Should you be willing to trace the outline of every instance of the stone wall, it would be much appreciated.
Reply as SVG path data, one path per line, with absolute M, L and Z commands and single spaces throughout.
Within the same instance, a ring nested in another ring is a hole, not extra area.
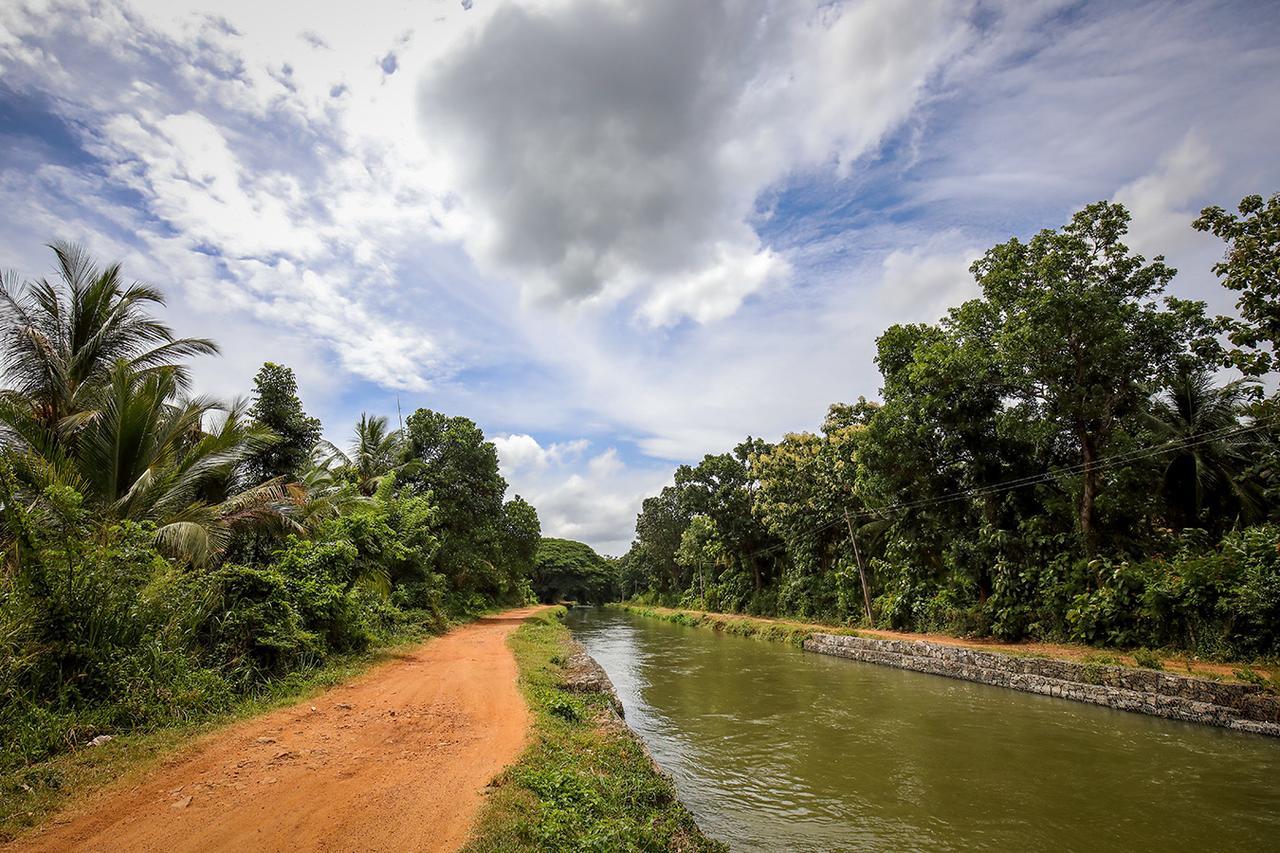
M 570 654 L 564 665 L 564 674 L 562 678 L 562 686 L 567 690 L 580 693 L 599 693 L 604 695 L 620 719 L 624 716 L 624 710 L 615 688 L 606 672 L 578 640 L 570 639 Z
M 1280 698 L 1254 685 L 1218 682 L 1159 671 L 1011 655 L 917 641 L 887 640 L 816 633 L 802 644 L 809 651 L 1099 705 L 1112 708 L 1280 737 Z

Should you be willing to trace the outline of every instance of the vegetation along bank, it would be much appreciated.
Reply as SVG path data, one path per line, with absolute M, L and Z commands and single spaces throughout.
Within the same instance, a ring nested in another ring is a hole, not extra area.
M 719 851 L 726 848 L 704 836 L 676 797 L 672 782 L 661 773 L 636 735 L 626 725 L 609 680 L 562 626 L 563 607 L 533 617 L 510 639 L 520 671 L 520 683 L 534 715 L 533 741 L 521 758 L 501 774 L 480 818 L 477 833 L 465 849 L 472 852 L 517 850 L 610 851 L 642 850 L 683 851 Z
M 818 431 L 790 433 L 776 442 L 750 437 L 729 450 L 677 468 L 670 484 L 643 502 L 632 545 L 618 566 L 621 598 L 685 608 L 970 637 L 1162 650 L 1169 656 L 1266 664 L 1280 657 L 1280 400 L 1274 393 L 1280 332 L 1280 196 L 1243 198 L 1235 212 L 1207 207 L 1192 226 L 1222 239 L 1223 260 L 1199 274 L 1216 277 L 1238 300 L 1235 316 L 1210 316 L 1204 303 L 1170 297 L 1164 292 L 1174 272 L 1161 257 L 1145 258 L 1124 245 L 1130 216 L 1122 205 L 1104 201 L 1084 207 L 1062 227 L 994 246 L 972 265 L 976 297 L 949 310 L 939 322 L 890 326 L 878 339 L 879 400 L 833 403 Z
M 1274 673 L 1244 665 L 1234 668 L 1230 681 L 1222 676 L 1219 667 L 1208 668 L 1203 678 L 1193 675 L 1195 664 L 1187 661 L 1188 675 L 1165 670 L 1160 657 L 1143 649 L 1137 655 L 1138 666 L 1124 666 L 1119 657 L 1077 647 L 1039 648 L 1035 652 L 1006 644 L 964 644 L 954 641 L 927 641 L 900 634 L 839 629 L 821 625 L 625 604 L 615 605 L 628 612 L 690 626 L 799 645 L 807 651 L 1105 706 L 1110 708 L 1280 737 L 1280 693 Z

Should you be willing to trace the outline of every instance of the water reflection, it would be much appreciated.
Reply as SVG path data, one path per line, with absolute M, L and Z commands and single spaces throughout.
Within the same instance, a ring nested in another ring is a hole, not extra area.
M 1280 741 L 1154 718 L 807 653 L 789 646 L 694 629 L 606 610 L 573 610 L 569 624 L 614 681 L 632 727 L 641 735 L 705 830 L 737 850 L 820 850 L 853 849 L 1182 850 L 1275 849 L 1280 825 Z

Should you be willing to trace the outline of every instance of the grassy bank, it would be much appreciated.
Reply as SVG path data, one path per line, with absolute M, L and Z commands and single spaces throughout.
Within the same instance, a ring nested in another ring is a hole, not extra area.
M 852 635 L 861 633 L 845 627 L 821 625 L 787 620 L 685 610 L 630 603 L 615 603 L 606 606 L 627 612 L 691 627 L 702 627 L 734 635 L 788 643 L 798 646 L 815 632 Z
M 474 838 L 465 849 L 470 853 L 519 850 L 612 851 L 716 851 L 724 848 L 701 834 L 688 811 L 677 801 L 672 783 L 656 769 L 642 745 L 613 712 L 608 694 L 572 692 L 563 687 L 564 665 L 570 653 L 570 635 L 560 621 L 565 611 L 561 608 L 537 616 L 515 632 L 510 642 L 519 664 L 521 686 L 535 718 L 532 743 L 517 763 L 504 771 L 482 813 Z
M 0 773 L 0 844 L 8 842 L 105 785 L 125 777 L 143 774 L 159 761 L 193 744 L 194 739 L 229 725 L 299 701 L 357 677 L 371 667 L 395 657 L 401 651 L 474 617 L 469 617 L 429 630 L 420 625 L 404 631 L 387 643 L 362 652 L 331 656 L 319 665 L 294 671 L 266 684 L 221 712 L 172 719 L 166 724 L 144 730 L 118 734 L 99 746 L 82 744 L 47 759 Z
M 624 602 L 606 605 L 623 611 L 692 627 L 702 627 L 732 634 L 800 645 L 814 633 L 860 636 L 875 639 L 918 640 L 947 645 L 954 645 L 1014 656 L 1053 658 L 1089 664 L 1167 670 L 1217 681 L 1254 683 L 1280 693 L 1280 667 L 1272 663 L 1229 663 L 1197 660 L 1184 654 L 1166 654 L 1146 649 L 1124 651 L 1075 645 L 1032 642 L 1005 643 L 983 638 L 967 638 L 936 634 L 921 634 L 865 628 L 855 629 L 827 624 L 686 610 Z

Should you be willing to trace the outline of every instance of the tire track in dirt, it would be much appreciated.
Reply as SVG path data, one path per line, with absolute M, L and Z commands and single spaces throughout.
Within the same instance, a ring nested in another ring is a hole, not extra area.
M 517 687 L 517 668 L 505 640 L 519 624 L 542 608 L 533 607 L 487 617 L 454 630 L 317 697 L 213 733 L 171 757 L 138 781 L 110 786 L 42 830 L 17 842 L 11 849 L 26 851 L 181 851 L 210 850 L 313 851 L 454 850 L 465 841 L 487 785 L 502 768 L 516 759 L 526 741 L 530 715 Z

